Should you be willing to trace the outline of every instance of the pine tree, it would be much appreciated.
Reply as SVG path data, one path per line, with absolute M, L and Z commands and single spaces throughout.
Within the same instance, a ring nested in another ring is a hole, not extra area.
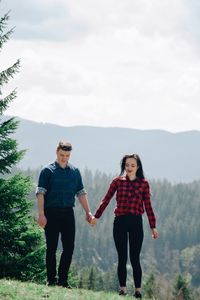
M 145 294 L 148 298 L 153 299 L 153 298 L 156 294 L 157 286 L 156 288 L 155 277 L 153 273 L 151 273 L 147 279 L 144 285 L 144 292 Z
M 22 150 L 19 152 L 17 141 L 10 137 L 18 127 L 18 122 L 13 118 L 6 118 L 3 114 L 10 104 L 16 97 L 16 89 L 4 97 L 2 95 L 2 87 L 18 72 L 20 65 L 20 61 L 18 60 L 11 66 L 4 70 L 0 71 L 0 97 L 0 123 L 0 206 L 0 278 L 5 277 L 21 279 L 38 279 L 43 277 L 44 269 L 44 249 L 41 247 L 42 243 L 42 235 L 31 215 L 31 202 L 27 200 L 31 187 L 31 181 L 30 177 L 26 177 L 19 173 L 13 176 L 9 175 L 12 169 L 20 160 L 26 152 Z M 9 18 L 9 14 L 5 14 L 0 20 L 0 53 L 4 43 L 8 41 L 14 29 L 5 31 L 8 25 Z
M 95 288 L 95 271 L 93 265 L 90 269 L 88 281 L 88 289 L 90 290 L 94 290 Z
M 191 291 L 185 278 L 180 274 L 178 274 L 175 281 L 173 295 L 174 293 L 175 299 L 192 300 L 194 299 Z

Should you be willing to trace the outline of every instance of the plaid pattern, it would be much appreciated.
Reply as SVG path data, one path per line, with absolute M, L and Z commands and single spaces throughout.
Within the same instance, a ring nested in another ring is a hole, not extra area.
M 117 216 L 129 214 L 133 214 L 135 215 L 142 214 L 146 211 L 151 229 L 156 227 L 156 220 L 151 204 L 150 196 L 151 197 L 149 182 L 145 179 L 141 179 L 137 178 L 136 180 L 130 181 L 128 177 L 118 177 L 114 179 L 110 185 L 109 189 L 103 199 L 101 200 L 100 205 L 95 214 L 95 218 L 100 218 L 103 212 L 116 192 L 116 200 L 117 204 L 114 211 L 115 215 Z

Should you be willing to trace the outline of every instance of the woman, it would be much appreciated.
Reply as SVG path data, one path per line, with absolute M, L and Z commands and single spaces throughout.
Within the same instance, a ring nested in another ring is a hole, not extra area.
M 141 291 L 141 287 L 142 271 L 140 263 L 140 256 L 143 240 L 143 231 L 142 214 L 146 211 L 152 233 L 152 236 L 155 240 L 158 236 L 158 233 L 156 229 L 156 219 L 151 205 L 150 194 L 150 189 L 148 181 L 144 177 L 141 160 L 137 154 L 133 154 L 131 155 L 125 155 L 121 161 L 121 172 L 119 176 L 113 180 L 106 194 L 102 200 L 99 207 L 94 215 L 96 217 L 91 222 L 92 226 L 96 224 L 96 219 L 100 218 L 100 217 L 116 191 L 116 207 L 114 211 L 115 217 L 113 227 L 113 235 L 116 248 L 118 255 L 118 277 L 120 286 L 119 295 L 125 296 L 127 293 L 126 283 L 127 273 L 126 267 L 127 261 L 127 242 L 129 242 L 129 251 L 130 259 L 133 271 L 133 277 L 135 286 L 134 297 L 140 299 L 142 298 Z

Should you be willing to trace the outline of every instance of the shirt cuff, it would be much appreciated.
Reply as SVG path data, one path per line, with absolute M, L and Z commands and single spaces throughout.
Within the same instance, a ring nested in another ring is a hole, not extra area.
M 150 223 L 150 228 L 152 229 L 156 228 L 156 224 L 154 223 Z
M 48 191 L 44 188 L 42 187 L 37 187 L 36 190 L 36 195 L 40 193 L 44 194 Z
M 79 191 L 76 193 L 77 198 L 79 196 L 80 196 L 88 194 L 87 193 L 85 189 L 83 189 Z

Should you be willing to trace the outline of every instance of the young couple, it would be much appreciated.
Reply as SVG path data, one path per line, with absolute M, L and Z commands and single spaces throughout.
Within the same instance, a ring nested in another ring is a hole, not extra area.
M 57 160 L 41 170 L 36 192 L 38 203 L 38 224 L 45 230 L 46 244 L 46 259 L 47 277 L 48 285 L 53 285 L 57 284 L 63 287 L 68 287 L 68 274 L 72 258 L 74 248 L 75 232 L 75 224 L 73 207 L 75 202 L 75 195 L 78 198 L 86 214 L 86 219 L 93 227 L 116 192 L 116 207 L 114 212 L 115 216 L 113 228 L 113 235 L 118 257 L 118 277 L 120 286 L 119 295 L 125 296 L 127 294 L 126 283 L 127 272 L 126 268 L 129 242 L 129 251 L 130 259 L 133 271 L 133 276 L 135 288 L 134 293 L 135 298 L 141 299 L 141 286 L 142 272 L 140 262 L 140 256 L 143 240 L 143 230 L 142 215 L 146 210 L 153 238 L 157 240 L 158 234 L 156 227 L 156 219 L 151 204 L 149 183 L 144 177 L 141 160 L 137 154 L 126 155 L 122 158 L 120 175 L 112 181 L 107 193 L 101 201 L 99 207 L 94 215 L 90 211 L 86 192 L 84 188 L 80 171 L 68 162 L 72 149 L 72 144 L 61 140 L 58 145 L 56 151 Z M 58 279 L 57 281 L 56 262 L 56 253 L 58 242 L 59 234 L 61 234 L 61 240 L 63 249 L 58 269 Z

